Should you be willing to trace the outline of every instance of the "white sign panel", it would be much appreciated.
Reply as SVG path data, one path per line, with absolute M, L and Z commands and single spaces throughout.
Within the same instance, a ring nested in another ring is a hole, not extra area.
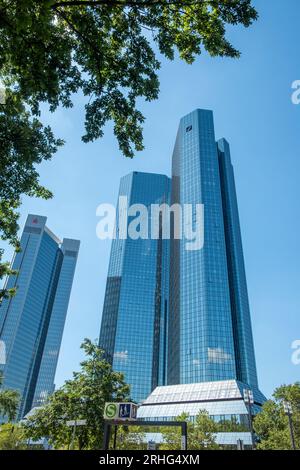
M 87 421 L 85 420 L 71 420 L 66 422 L 66 425 L 70 427 L 73 426 L 82 426 L 86 425 Z

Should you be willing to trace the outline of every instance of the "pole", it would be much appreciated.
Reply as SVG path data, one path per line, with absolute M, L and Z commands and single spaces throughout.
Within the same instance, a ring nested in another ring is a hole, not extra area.
M 181 426 L 182 434 L 181 450 L 187 450 L 187 423 L 188 422 L 184 421 Z
M 245 403 L 248 415 L 249 423 L 249 427 L 251 435 L 252 446 L 252 450 L 255 450 L 255 439 L 253 427 L 252 416 L 252 405 L 254 402 L 254 398 L 253 393 L 252 391 L 248 389 L 244 389 L 243 391 L 243 395 L 244 403 Z
M 103 450 L 107 450 L 109 449 L 110 431 L 111 426 L 110 425 L 108 422 L 105 422 L 104 425 L 103 446 Z
M 72 437 L 71 445 L 71 449 L 74 449 L 74 444 L 76 432 L 76 419 L 74 422 Z
M 117 425 L 115 425 L 114 428 L 114 436 L 113 449 L 116 450 L 117 434 Z
M 286 414 L 288 415 L 289 425 L 290 434 L 292 447 L 293 450 L 296 450 L 295 438 L 294 433 L 292 419 L 291 413 L 289 412 Z
M 237 442 L 237 450 L 244 450 L 244 441 L 240 439 L 238 439 Z
M 250 400 L 247 407 L 248 409 L 249 423 L 251 435 L 252 445 L 252 449 L 255 450 L 255 441 L 253 428 L 252 415 L 251 405 Z

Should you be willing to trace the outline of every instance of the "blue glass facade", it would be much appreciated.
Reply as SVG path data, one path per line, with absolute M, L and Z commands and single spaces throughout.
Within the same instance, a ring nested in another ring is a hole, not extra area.
M 226 448 L 236 448 L 237 440 L 243 440 L 246 449 L 253 446 L 250 423 L 251 416 L 258 413 L 266 399 L 258 387 L 248 296 L 234 177 L 230 156 L 229 144 L 224 138 L 215 143 L 213 112 L 204 110 L 196 110 L 181 119 L 173 154 L 171 200 L 172 204 L 204 204 L 204 247 L 198 251 L 186 251 L 186 240 L 170 239 L 170 269 L 167 385 L 157 387 L 138 409 L 138 418 L 144 420 L 173 420 L 182 413 L 186 413 L 193 422 L 200 410 L 206 410 L 212 419 L 219 423 L 220 432 L 216 433 L 216 441 Z M 244 401 L 244 390 L 252 390 L 254 401 L 250 411 Z M 158 434 L 150 437 L 157 442 L 163 442 Z M 222 425 L 224 430 L 232 432 L 222 432 Z
M 150 235 L 151 219 L 151 210 L 148 210 L 148 238 L 130 239 L 119 239 L 119 233 L 120 229 L 118 219 L 116 225 L 116 238 L 112 242 L 111 254 L 105 295 L 99 344 L 105 351 L 115 370 L 123 372 L 126 380 L 131 386 L 131 395 L 134 400 L 139 402 L 147 397 L 152 390 L 159 384 L 164 383 L 166 374 L 166 364 L 168 301 L 168 282 L 169 270 L 167 261 L 169 246 L 168 240 L 164 240 L 161 235 L 156 239 L 151 239 Z M 169 178 L 163 175 L 151 174 L 134 172 L 121 179 L 119 195 L 128 197 L 128 206 L 141 203 L 150 209 L 152 204 L 161 204 L 169 201 Z M 128 225 L 135 218 L 128 216 Z M 120 209 L 118 205 L 117 214 Z
M 18 275 L 9 277 L 7 281 L 7 287 L 18 286 L 17 294 L 13 298 L 3 300 L 0 306 L 0 339 L 5 343 L 6 351 L 6 363 L 0 367 L 4 377 L 2 388 L 11 388 L 20 391 L 21 401 L 19 411 L 19 418 L 23 417 L 33 406 L 41 405 L 54 389 L 54 378 L 68 304 L 79 248 L 79 242 L 75 240 L 64 239 L 62 244 L 58 239 L 46 226 L 46 217 L 29 215 L 21 238 L 21 251 L 15 255 L 12 268 L 18 270 Z
M 227 380 L 235 377 L 235 359 L 226 253 L 217 147 L 215 141 L 213 115 L 211 111 L 198 110 L 181 119 L 173 155 L 172 184 L 175 179 L 176 185 L 172 192 L 172 203 L 189 204 L 204 204 L 205 221 L 204 248 L 198 251 L 186 251 L 184 240 L 171 241 L 171 270 L 173 274 L 171 280 L 171 295 L 170 326 L 175 323 L 174 337 L 170 336 L 168 382 L 172 384 L 204 382 L 216 380 Z M 173 323 L 173 310 L 175 314 Z
M 255 388 L 258 385 L 250 313 L 245 270 L 237 201 L 233 168 L 231 162 L 229 143 L 223 138 L 217 142 L 218 150 L 221 186 L 224 221 L 230 295 L 231 299 L 232 322 L 235 354 L 237 379 Z
M 172 203 L 189 204 L 204 203 L 204 248 L 198 251 L 186 251 L 184 240 L 171 240 L 171 257 L 168 384 L 183 384 L 236 379 L 257 388 L 257 379 L 248 299 L 234 180 L 228 143 L 223 139 L 216 144 L 212 111 L 196 110 L 181 119 L 173 155 L 172 168 Z
M 171 240 L 122 240 L 118 238 L 119 228 L 117 224 L 117 239 L 113 240 L 101 328 L 100 341 L 115 369 L 124 372 L 126 380 L 132 387 L 132 398 L 140 402 L 158 385 L 196 384 L 235 380 L 251 388 L 257 396 L 257 403 L 262 403 L 263 396 L 258 389 L 256 367 L 243 254 L 233 170 L 231 162 L 229 145 L 224 138 L 216 143 L 212 111 L 198 109 L 181 119 L 176 139 L 172 160 L 172 178 L 170 186 L 167 176 L 140 173 L 134 173 L 122 178 L 119 196 L 127 195 L 131 204 L 139 203 L 148 206 L 156 202 L 169 201 L 171 205 L 179 204 L 182 209 L 187 204 L 193 205 L 192 226 L 196 221 L 196 205 L 202 204 L 204 208 L 204 247 L 198 250 L 186 250 L 186 238 L 176 239 L 171 222 Z

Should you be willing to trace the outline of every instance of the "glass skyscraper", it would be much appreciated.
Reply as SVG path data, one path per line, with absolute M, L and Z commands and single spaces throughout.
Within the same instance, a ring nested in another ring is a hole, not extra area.
M 212 111 L 197 109 L 181 119 L 173 152 L 171 184 L 166 176 L 141 173 L 134 173 L 122 178 L 119 195 L 128 195 L 130 204 L 136 203 L 148 205 L 164 201 L 169 202 L 171 209 L 177 204 L 182 208 L 189 203 L 192 207 L 191 224 L 195 228 L 197 212 L 195 206 L 201 204 L 204 208 L 204 246 L 198 250 L 186 250 L 186 238 L 176 238 L 172 221 L 170 239 L 152 240 L 120 240 L 116 231 L 117 239 L 113 241 L 100 335 L 100 344 L 105 350 L 115 369 L 125 373 L 125 378 L 132 387 L 132 398 L 139 402 L 148 399 L 140 409 L 139 416 L 144 419 L 156 416 L 177 417 L 176 410 L 181 402 L 183 411 L 193 390 L 201 390 L 201 394 L 196 393 L 194 410 L 204 408 L 209 401 L 220 401 L 217 407 L 211 406 L 208 411 L 217 416 L 232 416 L 240 422 L 247 420 L 247 410 L 243 401 L 243 389 L 253 390 L 256 412 L 265 399 L 258 387 L 251 323 L 234 177 L 231 161 L 229 145 L 224 138 L 216 142 Z M 169 408 L 164 411 L 157 408 L 169 403 Z M 239 405 L 233 405 L 236 400 L 242 401 Z
M 170 182 L 169 177 L 163 175 L 134 172 L 121 179 L 119 197 L 127 197 L 128 205 L 142 204 L 149 209 L 147 222 L 149 229 L 148 238 L 130 239 L 120 239 L 119 217 L 116 223 L 116 238 L 112 242 L 111 252 L 103 311 L 99 343 L 106 353 L 115 370 L 123 372 L 126 380 L 131 386 L 131 397 L 138 402 L 146 398 L 157 385 L 165 383 L 166 374 L 167 334 L 169 270 L 168 259 L 169 241 L 163 239 L 160 232 L 157 239 L 151 239 L 150 235 L 151 217 L 151 205 L 168 203 Z M 128 217 L 128 226 L 131 221 L 134 217 Z M 122 211 L 118 204 L 117 213 Z
M 204 244 L 201 250 L 189 251 L 185 249 L 185 239 L 170 238 L 170 267 L 167 380 L 165 385 L 156 387 L 138 410 L 138 418 L 145 420 L 172 420 L 184 412 L 193 420 L 201 410 L 206 410 L 211 418 L 233 432 L 217 432 L 216 442 L 224 447 L 235 448 L 239 439 L 248 448 L 252 448 L 253 444 L 250 423 L 252 416 L 260 411 L 262 403 L 266 400 L 258 387 L 252 332 L 234 176 L 231 162 L 229 145 L 225 139 L 215 140 L 213 116 L 212 111 L 198 109 L 181 119 L 174 148 L 172 164 L 171 204 L 204 204 Z M 244 399 L 250 389 L 253 394 L 253 403 L 249 408 Z
M 19 273 L 15 276 L 10 276 L 7 281 L 6 288 L 18 287 L 15 297 L 4 299 L 0 305 L 0 340 L 5 344 L 6 356 L 5 364 L 0 365 L 0 370 L 3 374 L 3 388 L 18 390 L 21 398 L 18 417 L 21 418 L 34 407 L 43 404 L 48 396 L 54 391 L 54 379 L 69 300 L 80 242 L 72 239 L 65 239 L 61 242 L 46 226 L 46 217 L 35 215 L 29 215 L 26 222 L 21 239 L 21 251 L 15 254 L 12 266 Z
M 198 251 L 186 251 L 184 240 L 171 240 L 171 258 L 168 380 L 169 384 L 182 384 L 236 379 L 257 388 L 256 369 L 240 230 L 234 179 L 228 144 L 224 138 L 216 144 L 212 111 L 198 109 L 182 118 L 179 127 L 172 162 L 172 191 L 171 202 L 182 204 L 204 204 L 204 247 Z

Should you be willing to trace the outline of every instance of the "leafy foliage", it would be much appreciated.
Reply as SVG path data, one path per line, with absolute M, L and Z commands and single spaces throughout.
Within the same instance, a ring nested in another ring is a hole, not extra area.
M 7 390 L 3 390 L 0 388 L 0 417 L 8 418 L 9 421 L 13 421 L 16 418 L 19 401 L 19 393 L 16 391 L 8 389 Z M 2 381 L 2 377 L 0 373 L 0 386 L 1 388 Z
M 188 414 L 184 413 L 176 418 L 176 421 L 187 421 L 188 431 L 188 450 L 209 450 L 218 449 L 219 447 L 216 443 L 215 438 L 218 431 L 218 425 L 209 416 L 205 410 L 200 410 L 194 422 L 190 422 Z M 161 428 L 161 432 L 165 443 L 159 446 L 161 450 L 181 450 L 181 430 L 176 427 L 167 427 L 165 428 Z
M 231 419 L 228 419 L 222 420 L 217 423 L 218 428 L 218 432 L 249 432 L 249 427 L 247 424 L 240 422 L 239 421 L 236 416 L 232 415 Z
M 172 61 L 177 50 L 182 59 L 191 64 L 204 48 L 213 56 L 239 57 L 239 53 L 225 37 L 225 24 L 241 24 L 248 28 L 258 15 L 249 0 L 75 0 L 71 1 L 55 0 L 40 1 L 32 0 L 0 0 L 0 77 L 5 93 L 5 100 L 0 100 L 0 238 L 8 240 L 16 247 L 18 209 L 22 194 L 47 198 L 52 194 L 40 185 L 36 165 L 50 158 L 63 143 L 61 139 L 55 139 L 49 127 L 44 127 L 39 119 L 41 103 L 47 103 L 52 113 L 59 105 L 70 109 L 74 93 L 80 92 L 86 97 L 85 112 L 85 133 L 81 140 L 88 142 L 102 137 L 105 124 L 111 120 L 114 124 L 114 132 L 124 156 L 133 157 L 134 153 L 143 149 L 142 125 L 145 118 L 135 105 L 139 96 L 148 101 L 157 99 L 159 91 L 158 71 L 160 67 L 154 49 Z M 8 265 L 1 265 L 2 250 L 0 256 L 0 279 L 11 272 Z M 0 297 L 14 294 L 15 290 L 1 290 Z
M 23 431 L 20 426 L 9 424 L 5 424 L 0 426 L 0 450 L 22 450 L 27 448 L 27 446 Z
M 118 450 L 138 450 L 147 449 L 146 439 L 145 432 L 145 427 L 133 426 L 117 426 L 116 444 L 115 449 Z M 115 430 L 113 426 L 110 438 L 110 445 L 109 447 L 111 451 L 114 447 L 114 442 Z
M 2 80 L 7 87 L 12 87 L 29 106 L 34 114 L 39 114 L 40 102 L 48 102 L 52 112 L 60 105 L 72 107 L 72 95 L 80 90 L 89 98 L 86 107 L 86 132 L 82 140 L 89 141 L 102 137 L 104 124 L 110 120 L 114 121 L 114 130 L 122 152 L 129 157 L 133 156 L 132 143 L 138 151 L 142 149 L 142 130 L 143 116 L 136 108 L 136 98 L 143 97 L 149 101 L 157 98 L 159 89 L 157 71 L 160 66 L 153 49 L 155 43 L 161 54 L 172 60 L 177 49 L 181 58 L 191 64 L 204 48 L 213 56 L 239 57 L 239 53 L 225 37 L 225 25 L 242 23 L 247 28 L 258 16 L 251 4 L 251 0 L 105 0 L 77 1 L 49 0 L 41 3 L 31 0 L 1 0 L 0 65 Z
M 260 441 L 257 447 L 261 450 L 287 450 L 292 449 L 290 434 L 289 429 L 288 418 L 285 414 L 282 404 L 282 400 L 288 401 L 292 406 L 293 413 L 292 416 L 293 427 L 295 434 L 296 446 L 298 450 L 300 447 L 300 382 L 290 385 L 284 385 L 276 389 L 273 395 L 274 400 L 269 400 L 263 405 L 262 412 L 255 417 L 254 424 L 255 431 L 259 437 Z
M 124 381 L 122 374 L 113 371 L 110 364 L 104 359 L 103 352 L 97 345 L 86 339 L 82 345 L 87 359 L 81 363 L 81 371 L 73 373 L 73 379 L 68 381 L 49 398 L 49 402 L 43 407 L 39 408 L 32 416 L 27 419 L 24 425 L 25 436 L 37 441 L 43 437 L 48 438 L 50 444 L 57 448 L 67 448 L 72 444 L 72 448 L 83 449 L 99 449 L 102 445 L 104 420 L 103 415 L 105 402 L 116 401 L 129 401 L 129 387 Z M 76 419 L 86 419 L 88 425 L 77 427 L 75 441 L 72 443 L 72 428 L 66 425 L 66 421 Z

